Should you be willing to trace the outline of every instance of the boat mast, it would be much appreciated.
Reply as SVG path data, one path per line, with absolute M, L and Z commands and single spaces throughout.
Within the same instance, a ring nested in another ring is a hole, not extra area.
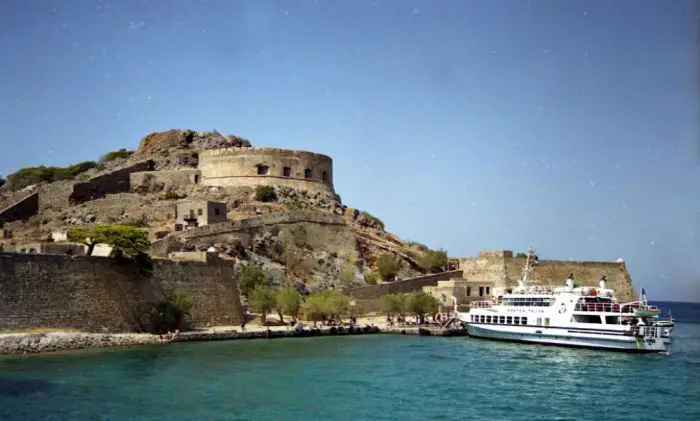
M 522 276 L 523 286 L 527 284 L 528 278 L 528 274 L 530 271 L 530 260 L 533 253 L 533 251 L 531 247 L 528 250 L 527 256 L 526 257 L 526 261 L 522 272 Z

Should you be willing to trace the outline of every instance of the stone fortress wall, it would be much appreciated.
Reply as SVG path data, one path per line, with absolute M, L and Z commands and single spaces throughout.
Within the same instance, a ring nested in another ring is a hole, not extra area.
M 38 328 L 70 328 L 88 332 L 121 332 L 138 331 L 141 327 L 144 313 L 152 302 L 175 290 L 183 290 L 190 294 L 196 305 L 189 323 L 194 326 L 221 325 L 241 325 L 243 314 L 233 264 L 220 261 L 207 263 L 154 260 L 151 275 L 146 275 L 136 263 L 120 262 L 111 258 L 97 257 L 0 253 L 0 330 L 24 330 Z
M 202 178 L 200 184 L 214 186 L 275 185 L 289 187 L 314 193 L 335 194 L 333 186 L 333 159 L 326 155 L 303 151 L 272 148 L 230 148 L 206 150 L 199 153 L 199 168 Z
M 541 260 L 529 276 L 529 283 L 533 285 L 552 286 L 556 287 L 563 286 L 569 274 L 573 273 L 576 282 L 583 286 L 597 286 L 600 279 L 603 275 L 607 275 L 608 287 L 616 291 L 617 299 L 623 301 L 634 300 L 636 296 L 633 286 L 631 277 L 624 262 L 583 261 Z M 514 257 L 513 252 L 508 250 L 482 252 L 474 257 L 459 259 L 459 269 L 463 271 L 465 279 L 477 282 L 493 282 L 494 290 L 492 295 L 496 296 L 504 294 L 507 289 L 516 286 L 526 259 Z

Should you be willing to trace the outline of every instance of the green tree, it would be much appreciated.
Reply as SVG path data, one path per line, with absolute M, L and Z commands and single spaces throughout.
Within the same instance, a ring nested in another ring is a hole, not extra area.
M 90 227 L 79 227 L 71 229 L 68 233 L 68 240 L 85 244 L 88 248 L 86 255 L 92 255 L 95 245 L 101 243 L 105 243 L 113 247 L 113 255 L 120 253 L 128 257 L 133 257 L 148 253 L 149 243 L 146 231 L 131 226 L 119 225 L 98 225 Z
M 407 309 L 420 318 L 420 323 L 423 323 L 425 318 L 425 314 L 436 313 L 439 309 L 439 301 L 431 295 L 423 291 L 417 291 L 408 295 L 407 304 Z
M 448 259 L 447 252 L 441 249 L 439 250 L 430 250 L 423 254 L 417 260 L 418 265 L 427 272 L 431 272 L 435 273 L 443 271 L 446 268 Z
M 314 322 L 324 320 L 330 316 L 340 316 L 346 314 L 350 307 L 350 301 L 349 297 L 339 290 L 325 290 L 310 295 L 304 302 L 302 306 L 304 311 Z
M 325 319 L 326 314 L 325 311 L 325 300 L 323 296 L 318 293 L 309 295 L 302 304 L 302 310 L 305 315 L 314 322 L 314 326 L 316 326 L 316 323 Z
M 276 304 L 276 295 L 274 291 L 270 289 L 265 285 L 258 284 L 249 292 L 248 302 L 252 310 L 257 313 L 261 313 L 261 319 L 263 325 L 266 321 L 266 315 L 272 311 Z
M 152 330 L 157 333 L 163 333 L 181 328 L 186 317 L 191 314 L 194 304 L 192 297 L 186 291 L 178 291 L 168 295 L 162 299 L 153 303 L 150 310 L 150 314 L 152 326 Z
M 401 266 L 401 262 L 399 258 L 395 255 L 391 253 L 384 253 L 378 257 L 376 263 L 378 271 L 380 275 L 384 281 L 388 281 L 392 279 L 397 275 L 399 270 Z
M 403 312 L 406 305 L 406 297 L 402 294 L 386 294 L 388 295 L 381 296 L 379 304 L 382 311 L 386 313 L 392 320 L 394 316 Z
M 0 187 L 1 187 L 5 184 L 6 180 L 0 175 Z
M 268 286 L 269 282 L 267 276 L 262 267 L 252 264 L 241 266 L 239 277 L 239 285 L 240 293 L 248 298 L 249 293 L 257 286 L 260 285 Z
M 527 258 L 527 254 L 525 253 L 520 252 L 515 255 L 516 258 Z
M 302 296 L 293 286 L 289 286 L 278 291 L 276 297 L 276 307 L 281 322 L 284 322 L 283 315 L 286 314 L 292 316 L 294 323 L 298 317 L 302 303 Z

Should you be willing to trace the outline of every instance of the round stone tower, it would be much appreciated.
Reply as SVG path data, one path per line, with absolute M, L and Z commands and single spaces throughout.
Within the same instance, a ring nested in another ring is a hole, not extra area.
M 199 155 L 199 168 L 201 172 L 201 184 L 212 186 L 231 186 L 274 185 L 290 187 L 299 190 L 304 190 L 314 193 L 335 194 L 333 186 L 333 179 L 332 160 L 329 156 L 303 151 L 272 148 L 227 148 L 221 149 L 204 150 Z

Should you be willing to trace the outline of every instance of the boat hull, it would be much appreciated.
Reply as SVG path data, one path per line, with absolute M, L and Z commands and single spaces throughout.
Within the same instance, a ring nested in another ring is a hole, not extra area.
M 644 338 L 619 334 L 603 335 L 599 333 L 571 333 L 566 329 L 538 327 L 526 327 L 522 326 L 515 329 L 511 326 L 502 326 L 489 324 L 467 323 L 467 330 L 469 335 L 477 338 L 544 345 L 585 348 L 638 353 L 650 353 L 667 352 L 671 342 L 666 338 Z

